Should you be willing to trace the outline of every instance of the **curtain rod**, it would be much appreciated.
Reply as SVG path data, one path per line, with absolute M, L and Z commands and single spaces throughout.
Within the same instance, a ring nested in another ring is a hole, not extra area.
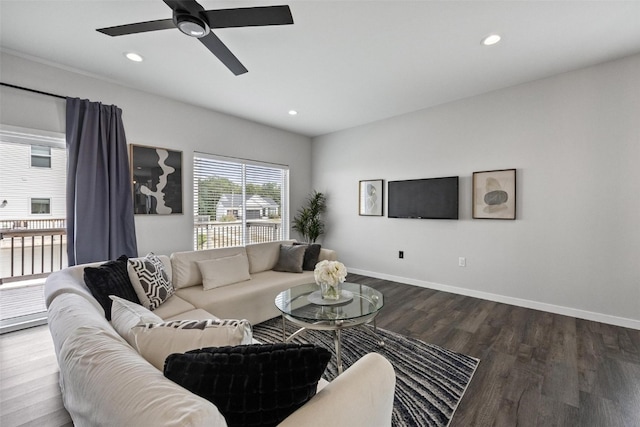
M 31 92 L 34 93 L 45 95 L 65 100 L 68 98 L 67 97 L 55 94 L 37 90 L 24 87 L 6 83 L 0 81 L 0 85 Z

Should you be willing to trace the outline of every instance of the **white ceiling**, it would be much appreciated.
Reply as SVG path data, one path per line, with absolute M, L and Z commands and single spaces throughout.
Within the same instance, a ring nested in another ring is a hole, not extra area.
M 320 135 L 533 80 L 640 52 L 640 1 L 368 1 L 362 0 L 342 1 L 200 0 L 205 9 L 289 4 L 295 25 L 223 29 L 214 31 L 248 69 L 249 73 L 235 77 L 200 43 L 174 29 L 112 38 L 94 31 L 98 28 L 171 17 L 171 10 L 160 0 L 119 1 L 115 0 L 0 0 L 0 46 L 4 51 L 46 60 L 128 86 L 310 136 Z M 504 36 L 502 43 L 492 47 L 481 46 L 480 39 L 494 31 Z M 146 61 L 134 64 L 123 57 L 123 52 L 137 51 Z M 291 108 L 300 111 L 295 118 L 286 114 Z

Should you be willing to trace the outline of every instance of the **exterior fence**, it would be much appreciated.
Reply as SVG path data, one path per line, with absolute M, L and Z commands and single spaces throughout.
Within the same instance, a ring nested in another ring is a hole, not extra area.
M 18 220 L 0 220 L 0 232 L 10 230 L 19 230 L 28 229 L 32 230 L 53 229 L 66 229 L 66 219 L 61 219 L 40 219 Z
M 0 221 L 0 284 L 17 281 L 46 277 L 49 273 L 60 270 L 68 265 L 66 249 L 66 221 L 62 219 L 40 219 L 36 220 L 22 220 Z M 194 246 L 197 250 L 237 246 L 281 240 L 283 237 L 281 221 L 268 220 L 247 221 L 245 229 L 241 221 L 229 222 L 220 222 L 208 221 L 194 223 Z
M 268 242 L 282 239 L 282 228 L 280 222 L 264 220 L 258 220 L 256 221 L 247 221 L 245 231 L 241 221 L 229 222 L 199 222 L 194 224 L 194 247 L 198 250 L 237 246 L 242 246 L 246 244 Z
M 51 272 L 60 270 L 68 265 L 66 251 L 66 221 L 62 219 L 39 219 L 35 220 L 0 221 L 0 285 L 8 282 L 46 277 Z

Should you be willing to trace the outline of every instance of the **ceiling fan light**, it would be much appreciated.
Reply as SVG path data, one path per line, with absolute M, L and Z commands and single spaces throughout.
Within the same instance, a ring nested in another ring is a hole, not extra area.
M 189 15 L 181 15 L 176 17 L 176 25 L 179 30 L 183 33 L 191 37 L 200 38 L 205 36 L 209 33 L 210 29 L 208 25 L 203 21 L 196 17 Z

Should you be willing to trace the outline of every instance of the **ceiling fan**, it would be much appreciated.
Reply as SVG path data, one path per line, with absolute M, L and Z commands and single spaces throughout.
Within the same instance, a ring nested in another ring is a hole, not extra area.
M 271 6 L 210 10 L 206 10 L 194 0 L 163 0 L 173 11 L 173 18 L 135 23 L 111 27 L 97 29 L 97 31 L 110 36 L 118 36 L 153 31 L 176 28 L 188 36 L 196 38 L 210 50 L 225 66 L 237 76 L 248 71 L 227 47 L 211 30 L 217 28 L 278 25 L 293 24 L 293 19 L 288 6 Z

